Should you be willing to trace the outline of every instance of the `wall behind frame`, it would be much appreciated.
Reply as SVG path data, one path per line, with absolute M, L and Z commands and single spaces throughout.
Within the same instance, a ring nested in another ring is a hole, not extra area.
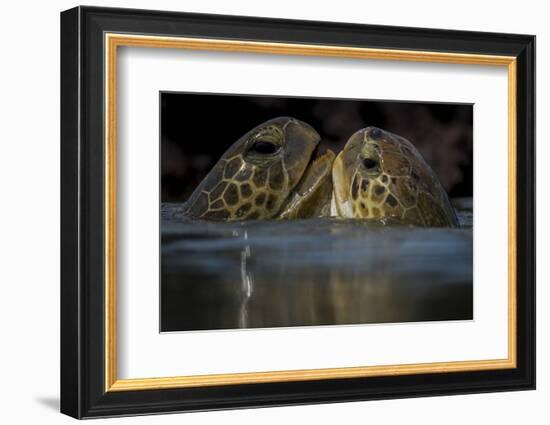
M 58 414 L 59 371 L 59 11 L 74 7 L 78 2 L 55 0 L 48 2 L 11 2 L 4 5 L 0 28 L 3 42 L 0 87 L 2 124 L 0 128 L 0 171 L 3 205 L 0 215 L 2 266 L 0 270 L 3 292 L 0 313 L 3 349 L 0 353 L 1 396 L 5 403 L 0 414 L 3 422 L 14 424 L 38 421 L 43 424 L 75 423 L 73 419 Z M 332 423 L 343 421 L 350 423 L 403 423 L 427 425 L 477 423 L 484 421 L 502 424 L 515 424 L 527 421 L 534 424 L 547 422 L 549 414 L 544 404 L 550 397 L 550 322 L 550 289 L 543 284 L 550 281 L 550 264 L 541 260 L 549 257 L 550 223 L 542 218 L 538 223 L 538 283 L 537 293 L 538 353 L 538 391 L 382 401 L 282 408 L 114 419 L 108 423 L 139 424 L 143 423 L 174 424 L 243 424 L 299 422 Z M 436 1 L 392 1 L 371 3 L 343 0 L 336 2 L 309 2 L 305 0 L 279 0 L 270 2 L 207 0 L 189 0 L 181 2 L 167 0 L 101 1 L 92 2 L 96 6 L 127 7 L 257 16 L 486 31 L 537 34 L 538 114 L 537 140 L 550 140 L 550 125 L 542 117 L 550 115 L 550 99 L 540 95 L 550 93 L 550 82 L 545 76 L 550 75 L 550 33 L 542 3 L 532 0 L 492 3 L 467 0 L 450 4 Z M 538 218 L 550 214 L 550 201 L 543 197 L 545 183 L 550 182 L 550 169 L 543 159 L 550 157 L 550 144 L 538 144 Z

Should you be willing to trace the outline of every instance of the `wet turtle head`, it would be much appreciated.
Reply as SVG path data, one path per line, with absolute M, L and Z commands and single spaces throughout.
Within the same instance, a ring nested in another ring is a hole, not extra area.
M 444 190 L 435 174 L 416 149 L 410 142 L 402 137 L 375 127 L 368 127 L 358 131 L 352 135 L 334 162 L 332 173 L 334 187 L 333 206 L 333 213 L 343 217 L 386 219 L 398 220 L 410 224 L 430 226 L 457 226 L 457 218 Z
M 283 205 L 303 177 L 309 165 L 315 158 L 314 154 L 320 139 L 319 135 L 312 127 L 305 123 L 290 117 L 280 117 L 268 121 L 251 130 L 234 143 L 224 154 L 187 201 L 185 214 L 192 217 L 210 220 L 245 220 L 277 217 Z

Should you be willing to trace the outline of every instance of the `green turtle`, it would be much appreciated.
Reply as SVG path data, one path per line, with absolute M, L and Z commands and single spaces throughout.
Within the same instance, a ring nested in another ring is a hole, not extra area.
M 308 124 L 290 117 L 280 117 L 270 120 L 256 127 L 237 140 L 223 155 L 191 195 L 183 207 L 182 212 L 184 216 L 199 219 L 218 221 L 315 217 L 329 214 L 332 191 L 331 169 L 335 155 L 330 150 L 320 156 L 318 147 L 320 140 L 319 134 Z
M 390 223 L 398 223 L 438 227 L 458 227 L 458 220 L 445 191 L 435 174 L 411 142 L 402 137 L 375 127 L 368 127 L 355 132 L 347 142 L 344 148 L 335 159 L 332 172 L 334 191 L 331 210 L 333 214 L 341 217 L 374 219 Z

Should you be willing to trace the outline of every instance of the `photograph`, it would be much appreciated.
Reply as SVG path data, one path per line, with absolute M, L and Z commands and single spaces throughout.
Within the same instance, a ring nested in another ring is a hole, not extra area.
M 473 104 L 367 99 L 351 99 L 160 91 L 160 119 L 160 332 L 417 322 L 473 320 Z
M 63 10 L 52 32 L 61 61 L 54 68 L 57 84 L 40 84 L 46 91 L 60 86 L 60 109 L 42 108 L 30 128 L 28 112 L 11 141 L 51 123 L 60 134 L 59 167 L 21 141 L 25 155 L 13 155 L 11 175 L 31 178 L 34 189 L 42 173 L 28 173 L 27 159 L 50 165 L 60 184 L 60 262 L 45 262 L 60 271 L 60 291 L 46 291 L 57 300 L 36 296 L 34 302 L 60 312 L 52 326 L 59 335 L 55 370 L 60 412 L 78 419 L 333 403 L 368 401 L 430 397 L 433 403 L 468 394 L 468 408 L 435 407 L 436 419 L 452 409 L 463 424 L 477 419 L 480 404 L 490 413 L 505 405 L 514 410 L 501 417 L 514 418 L 534 410 L 531 402 L 516 409 L 496 393 L 536 388 L 536 236 L 535 203 L 536 35 L 545 19 L 517 20 L 518 10 L 498 11 L 507 21 L 489 20 L 489 10 L 472 15 L 466 7 L 418 21 L 405 6 L 377 16 L 375 10 L 314 16 L 320 10 L 293 3 L 282 12 L 257 16 L 257 11 L 184 6 L 189 10 L 159 10 L 82 6 Z M 18 205 L 41 204 L 45 191 L 25 190 Z M 47 49 L 36 49 L 33 61 L 54 57 Z M 29 250 L 19 249 L 26 255 L 18 274 L 29 269 Z M 21 107 L 21 84 L 12 84 Z M 40 254 L 35 269 L 44 274 Z M 541 401 L 539 390 L 526 398 Z M 31 137 L 45 150 L 43 137 Z M 24 208 L 16 214 L 28 214 L 37 208 Z M 424 403 L 417 416 L 426 419 Z M 32 97 L 50 102 L 52 95 Z M 19 235 L 15 248 L 27 241 Z M 389 412 L 379 411 L 382 423 Z M 32 337 L 28 344 L 44 345 Z

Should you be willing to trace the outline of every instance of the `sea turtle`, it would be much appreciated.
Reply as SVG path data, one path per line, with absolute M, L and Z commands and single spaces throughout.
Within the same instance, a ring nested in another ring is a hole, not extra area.
M 181 211 L 184 216 L 203 220 L 224 221 L 283 218 L 299 218 L 314 217 L 329 214 L 332 191 L 331 169 L 335 154 L 329 151 L 320 156 L 318 147 L 321 136 L 309 125 L 292 117 L 279 117 L 268 121 L 256 127 L 237 140 L 224 154 L 202 181 L 183 206 Z
M 332 171 L 334 191 L 331 210 L 333 214 L 341 217 L 374 219 L 388 223 L 399 223 L 438 227 L 458 227 L 458 219 L 450 203 L 446 193 L 435 174 L 410 141 L 402 137 L 375 127 L 368 127 L 355 132 L 347 142 L 344 148 L 335 159 Z

